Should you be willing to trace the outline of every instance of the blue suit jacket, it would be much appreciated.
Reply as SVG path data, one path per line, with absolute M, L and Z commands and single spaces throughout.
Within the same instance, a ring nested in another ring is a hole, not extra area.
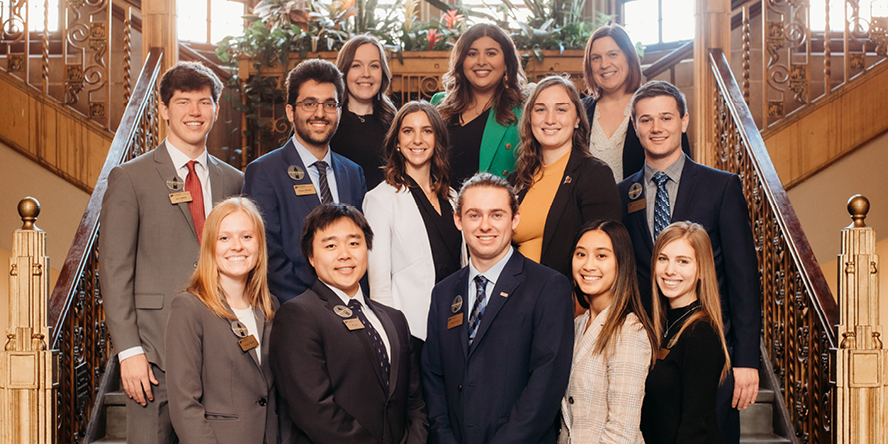
M 422 357 L 422 380 L 430 422 L 429 442 L 450 444 L 551 443 L 556 442 L 556 423 L 560 402 L 568 383 L 573 347 L 573 313 L 570 284 L 562 274 L 527 259 L 515 250 L 492 291 L 473 344 L 468 346 L 468 311 L 467 294 L 469 268 L 465 267 L 442 281 L 433 289 L 428 324 L 428 334 Z M 448 328 L 448 320 L 454 316 L 461 316 L 461 324 Z M 462 304 L 454 305 L 456 295 L 461 295 Z
M 245 172 L 243 193 L 257 202 L 264 219 L 268 252 L 268 282 L 271 293 L 277 296 L 282 303 L 303 293 L 311 287 L 317 278 L 301 251 L 300 242 L 305 219 L 312 210 L 320 204 L 319 194 L 296 196 L 294 185 L 312 185 L 307 170 L 290 139 L 283 147 L 266 154 L 249 164 Z M 332 151 L 332 163 L 340 202 L 361 209 L 366 188 L 363 172 L 358 165 Z M 304 173 L 302 179 L 296 180 L 289 177 L 288 168 L 291 164 L 301 168 Z
M 761 296 L 757 258 L 750 226 L 748 208 L 738 175 L 706 167 L 686 158 L 671 221 L 690 221 L 702 225 L 708 232 L 713 250 L 727 344 L 732 352 L 732 367 L 758 368 L 760 351 L 759 346 L 761 323 Z M 647 208 L 628 213 L 629 202 L 645 201 L 643 185 L 641 196 L 630 200 L 629 190 L 633 183 L 643 183 L 645 171 L 642 169 L 621 182 L 618 187 L 623 206 L 623 220 L 631 236 L 637 262 L 638 281 L 643 303 L 650 314 L 652 289 L 651 271 L 653 243 L 646 215 Z

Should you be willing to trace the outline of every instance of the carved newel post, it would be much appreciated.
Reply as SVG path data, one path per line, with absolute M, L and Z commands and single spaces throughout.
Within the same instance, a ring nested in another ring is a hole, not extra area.
M 28 196 L 19 203 L 18 209 L 23 221 L 22 229 L 15 230 L 9 269 L 9 321 L 4 349 L 0 353 L 0 437 L 3 444 L 16 443 L 48 444 L 55 442 L 56 392 L 58 381 L 58 365 L 57 352 L 48 350 L 49 332 L 47 324 L 49 285 L 48 258 L 45 253 L 46 233 L 35 226 L 35 222 L 40 210 L 39 201 Z
M 881 337 L 882 330 L 879 320 L 879 259 L 875 252 L 876 235 L 875 230 L 865 225 L 864 219 L 869 209 L 869 201 L 861 195 L 855 195 L 849 200 L 848 209 L 854 222 L 842 231 L 842 252 L 839 256 L 839 281 L 840 323 L 838 331 L 841 340 L 837 355 L 836 379 L 837 383 L 836 443 L 884 443 L 888 437 L 886 433 L 886 403 L 888 399 L 886 368 L 886 354 Z

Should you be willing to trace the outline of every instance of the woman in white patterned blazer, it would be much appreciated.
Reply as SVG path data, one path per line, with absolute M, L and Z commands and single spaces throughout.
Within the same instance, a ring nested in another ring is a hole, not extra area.
M 651 323 L 642 306 L 637 285 L 635 261 L 630 237 L 625 227 L 619 222 L 608 220 L 596 220 L 585 224 L 577 234 L 572 255 L 572 278 L 578 303 L 589 311 L 575 319 L 575 340 L 573 361 L 568 389 L 562 401 L 562 426 L 558 442 L 579 444 L 600 443 L 644 443 L 639 427 L 645 380 L 649 369 L 653 365 L 652 350 L 657 349 L 657 340 Z

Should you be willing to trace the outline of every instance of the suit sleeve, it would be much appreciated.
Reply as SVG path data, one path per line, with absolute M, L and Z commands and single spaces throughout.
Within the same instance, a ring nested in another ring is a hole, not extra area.
M 142 345 L 137 323 L 134 296 L 135 271 L 140 220 L 138 199 L 131 178 L 125 169 L 117 167 L 111 171 L 108 181 L 108 187 L 103 199 L 102 210 L 100 218 L 101 234 L 99 238 L 99 247 L 103 257 L 100 263 L 100 277 L 108 328 L 113 338 L 115 353 Z
M 390 307 L 394 307 L 394 303 L 391 286 L 392 278 L 391 268 L 392 234 L 393 227 L 392 212 L 392 205 L 383 202 L 378 195 L 380 190 L 370 193 L 365 196 L 363 208 L 364 214 L 374 234 L 373 249 L 369 251 L 368 270 L 369 284 L 371 291 L 370 295 L 372 299 Z
M 742 192 L 742 187 L 738 176 L 732 175 L 725 190 L 719 216 L 721 243 L 723 251 L 725 276 L 730 307 L 732 344 L 733 350 L 732 363 L 734 367 L 759 368 L 760 349 L 759 345 L 761 326 L 761 295 L 758 272 L 758 262 L 749 221 L 749 213 L 747 204 Z
M 637 320 L 633 322 L 626 319 L 618 335 L 612 338 L 614 343 L 607 356 L 607 414 L 601 438 L 599 442 L 603 444 L 634 443 L 640 439 L 640 420 L 646 379 L 651 362 L 651 345 L 645 330 Z
M 583 173 L 587 177 L 586 184 L 580 187 L 578 197 L 583 223 L 597 219 L 620 221 L 622 216 L 622 204 L 617 187 L 610 169 L 602 163 L 594 162 Z
M 203 395 L 203 383 L 201 377 L 203 365 L 203 324 L 196 304 L 203 304 L 190 294 L 181 294 L 172 301 L 165 338 L 166 356 L 166 369 L 170 418 L 180 441 L 184 443 L 209 444 L 217 444 L 217 439 L 209 423 L 205 418 L 205 409 L 201 402 Z
M 332 384 L 327 368 L 320 328 L 315 315 L 292 302 L 284 304 L 275 316 L 270 339 L 269 357 L 276 386 L 292 422 L 314 443 L 335 443 L 376 444 L 376 440 L 372 434 L 358 423 L 356 419 L 338 405 L 333 398 Z
M 426 444 L 428 437 L 428 422 L 424 400 L 423 401 L 420 371 L 421 359 L 419 351 L 414 348 L 414 344 L 407 320 L 403 313 L 397 312 L 401 319 L 401 323 L 405 326 L 407 342 L 410 349 L 410 355 L 411 364 L 409 382 L 409 391 L 407 401 L 407 429 L 404 437 L 402 441 L 405 444 Z
M 510 444 L 518 442 L 539 442 L 552 426 L 560 409 L 561 400 L 566 390 L 569 380 L 574 340 L 573 310 L 570 285 L 566 277 L 556 272 L 540 287 L 534 312 L 533 327 L 534 334 L 531 346 L 530 365 L 530 376 L 527 384 L 511 411 L 508 420 L 496 433 L 490 444 Z
M 708 442 L 707 415 L 711 415 L 712 401 L 716 399 L 716 392 L 719 384 L 720 374 L 724 364 L 723 351 L 718 333 L 704 320 L 698 320 L 684 331 L 678 341 L 685 341 L 684 351 L 680 369 L 682 385 L 681 402 L 682 407 L 680 421 L 674 442 L 686 444 L 703 444 Z
M 444 376 L 444 364 L 441 360 L 440 341 L 440 326 L 438 305 L 436 301 L 438 297 L 438 285 L 432 291 L 432 301 L 428 318 L 427 331 L 427 341 L 422 350 L 422 387 L 428 412 L 429 430 L 429 442 L 440 444 L 459 444 L 453 433 L 448 412 Z

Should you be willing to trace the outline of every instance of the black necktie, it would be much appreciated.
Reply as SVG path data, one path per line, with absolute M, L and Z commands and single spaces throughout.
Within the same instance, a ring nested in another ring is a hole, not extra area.
M 319 174 L 319 184 L 321 199 L 321 204 L 333 203 L 333 198 L 329 186 L 327 178 L 327 164 L 322 160 L 315 162 L 314 164 Z
M 389 386 L 390 368 L 390 363 L 387 351 L 383 342 L 378 332 L 369 321 L 363 312 L 361 302 L 352 298 L 348 304 L 348 306 L 365 327 L 364 329 L 368 335 L 376 351 L 378 360 L 381 367 L 385 383 L 387 387 Z

